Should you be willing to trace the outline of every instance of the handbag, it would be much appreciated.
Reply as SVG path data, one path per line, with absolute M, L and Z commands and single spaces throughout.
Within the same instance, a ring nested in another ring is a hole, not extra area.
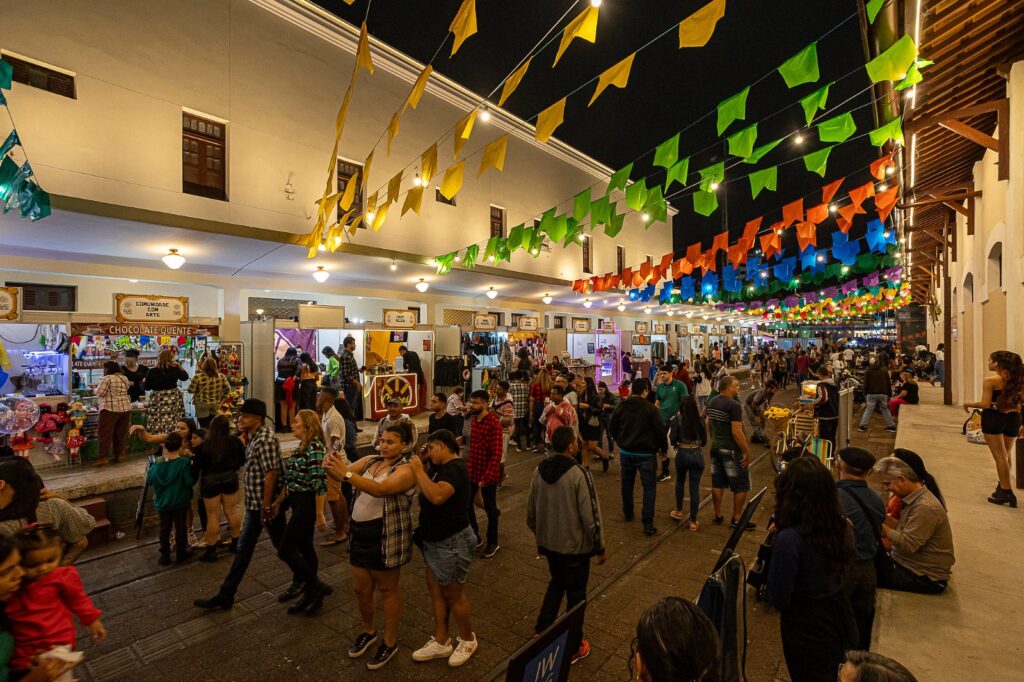
M 853 492 L 844 488 L 838 488 L 853 499 L 861 509 L 871 526 L 877 542 L 876 552 L 873 560 L 875 567 L 877 585 L 890 585 L 893 572 L 893 560 L 884 545 L 881 525 L 876 525 L 864 502 Z
M 965 435 L 968 442 L 976 444 L 985 444 L 984 435 L 982 431 L 982 415 L 980 411 L 975 409 L 964 423 L 962 427 L 962 434 Z
M 776 532 L 771 532 L 766 535 L 758 549 L 757 557 L 752 567 L 748 570 L 746 583 L 756 589 L 759 597 L 763 595 L 763 591 L 766 587 L 769 567 L 774 548 L 774 544 L 776 536 Z

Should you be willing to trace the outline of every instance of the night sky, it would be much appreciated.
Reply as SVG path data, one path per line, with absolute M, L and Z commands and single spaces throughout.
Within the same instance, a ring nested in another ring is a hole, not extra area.
M 868 80 L 862 67 L 865 60 L 855 1 L 837 0 L 730 0 L 710 42 L 703 48 L 679 49 L 675 26 L 708 0 L 603 0 L 595 45 L 576 40 L 554 70 L 550 68 L 561 31 L 533 63 L 525 79 L 504 107 L 527 120 L 668 29 L 674 29 L 637 55 L 626 90 L 609 87 L 591 108 L 587 107 L 593 83 L 568 100 L 564 123 L 554 135 L 615 169 L 637 158 L 631 178 L 645 177 L 650 171 L 654 147 L 683 128 L 679 157 L 691 155 L 689 184 L 696 182 L 696 170 L 722 160 L 725 142 L 716 135 L 714 109 L 718 103 L 769 74 L 750 89 L 745 122 L 733 123 L 726 136 L 758 121 L 758 145 L 789 134 L 805 123 L 797 100 L 835 79 L 828 101 L 830 116 L 853 110 L 858 136 L 875 127 Z M 819 186 L 847 174 L 844 190 L 870 179 L 866 167 L 879 154 L 865 138 L 848 141 L 832 151 L 824 179 L 806 170 L 800 156 L 822 147 L 813 132 L 802 146 L 785 141 L 756 166 L 740 164 L 733 173 L 739 175 L 793 159 L 779 169 L 778 192 L 765 191 L 753 202 L 747 178 L 728 181 L 718 190 L 720 209 L 707 218 L 694 213 L 689 192 L 671 201 L 680 210 L 673 227 L 677 254 L 699 238 L 708 246 L 712 235 L 729 226 L 734 240 L 747 220 L 765 214 L 765 225 L 779 218 L 781 205 L 811 192 L 804 205 L 820 203 Z M 450 60 L 451 35 L 433 63 L 435 69 L 483 96 L 491 92 L 572 4 L 571 0 L 477 0 L 478 30 Z M 369 33 L 425 63 L 435 54 L 462 0 L 374 0 L 368 18 Z M 831 30 L 818 45 L 820 80 L 789 89 L 774 70 L 786 59 Z M 367 0 L 357 0 L 351 7 L 338 0 L 316 0 L 318 4 L 358 26 L 366 12 Z M 577 2 L 569 18 L 581 12 L 586 2 Z M 829 220 L 822 225 L 824 233 L 835 229 Z M 818 247 L 830 244 L 826 236 Z M 664 173 L 651 180 L 664 181 Z

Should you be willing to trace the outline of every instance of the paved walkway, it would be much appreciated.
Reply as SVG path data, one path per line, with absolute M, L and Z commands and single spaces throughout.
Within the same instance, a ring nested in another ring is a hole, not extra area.
M 1021 562 L 1024 557 L 1024 510 L 989 504 L 986 499 L 994 487 L 996 476 L 992 458 L 986 446 L 967 443 L 960 431 L 965 415 L 961 408 L 942 405 L 942 389 L 921 385 L 921 405 L 901 407 L 896 445 L 919 453 L 940 486 L 948 507 L 954 537 L 956 560 L 948 590 L 941 596 L 924 596 L 880 590 L 875 630 L 876 650 L 903 662 L 920 680 L 1021 680 L 1024 657 L 1020 620 L 1024 613 L 1024 592 L 1021 588 Z

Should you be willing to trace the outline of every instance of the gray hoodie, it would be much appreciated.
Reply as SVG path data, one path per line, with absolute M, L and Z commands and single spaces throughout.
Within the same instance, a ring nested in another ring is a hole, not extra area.
M 557 454 L 544 460 L 535 471 L 529 494 L 527 524 L 535 534 L 539 553 L 545 555 L 550 554 L 588 556 L 604 553 L 604 546 L 599 502 L 590 473 L 567 457 Z

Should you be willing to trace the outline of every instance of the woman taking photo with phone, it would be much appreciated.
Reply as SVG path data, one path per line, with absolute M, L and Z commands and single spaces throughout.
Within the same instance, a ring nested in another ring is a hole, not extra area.
M 464 593 L 464 585 L 477 540 L 468 520 L 471 497 L 471 485 L 465 460 L 459 457 L 459 447 L 452 431 L 440 429 L 429 436 L 421 454 L 411 457 L 410 462 L 420 493 L 419 524 L 414 535 L 415 542 L 421 548 L 426 566 L 426 579 L 433 606 L 435 633 L 423 647 L 413 653 L 413 659 L 420 662 L 447 657 L 449 667 L 460 667 L 475 653 L 478 644 L 470 622 L 470 604 Z M 460 634 L 454 647 L 449 634 L 449 615 L 454 616 Z
M 1012 469 L 1010 455 L 1021 430 L 1021 410 L 1024 399 L 1024 369 L 1020 355 L 1009 351 L 994 351 L 989 357 L 988 369 L 994 373 L 983 380 L 981 400 L 973 403 L 963 402 L 964 411 L 970 413 L 972 408 L 982 409 L 982 432 L 995 461 L 998 481 L 995 491 L 988 498 L 988 502 L 999 505 L 1006 504 L 1013 508 L 1017 508 L 1017 497 L 1013 494 L 1010 474 Z
M 362 631 L 348 651 L 349 658 L 359 658 L 378 638 L 374 623 L 374 591 L 381 593 L 385 621 L 380 645 L 366 667 L 372 670 L 380 668 L 387 664 L 397 651 L 397 633 L 401 604 L 399 585 L 400 568 L 411 559 L 412 529 L 410 509 L 417 480 L 404 452 L 412 445 L 411 422 L 399 422 L 386 428 L 379 440 L 379 452 L 360 459 L 349 466 L 340 454 L 333 452 L 325 459 L 325 472 L 334 479 L 351 484 L 354 490 L 354 500 L 352 504 L 348 548 L 352 580 L 362 622 Z

